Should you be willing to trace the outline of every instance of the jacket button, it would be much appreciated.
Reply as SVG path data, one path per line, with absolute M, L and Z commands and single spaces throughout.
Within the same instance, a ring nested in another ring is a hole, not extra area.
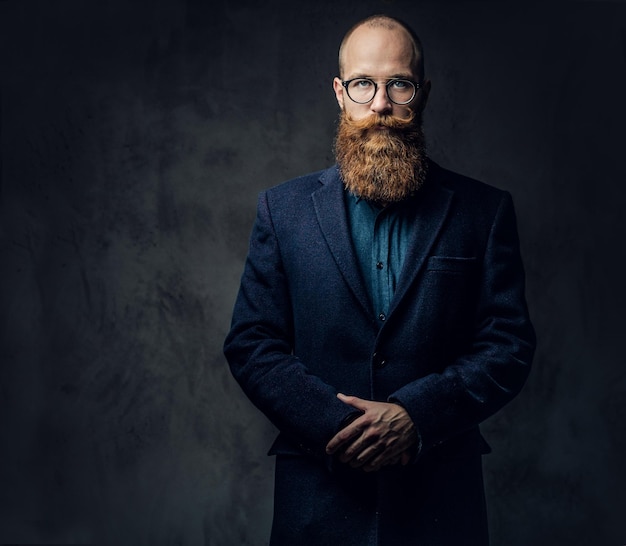
M 374 368 L 379 369 L 380 369 L 384 368 L 387 364 L 387 362 L 383 355 L 381 355 L 378 353 L 374 353 L 373 356 L 373 364 Z
M 383 321 L 383 323 L 386 319 L 386 315 L 384 313 L 380 313 L 378 317 L 380 321 Z

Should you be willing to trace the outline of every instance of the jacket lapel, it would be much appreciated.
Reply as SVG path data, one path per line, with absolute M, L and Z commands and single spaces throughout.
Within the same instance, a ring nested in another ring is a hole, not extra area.
M 422 199 L 418 199 L 416 220 L 411 233 L 407 252 L 394 296 L 390 305 L 389 314 L 393 312 L 423 268 L 434 244 L 442 228 L 448 213 L 454 192 L 440 185 L 435 174 L 437 166 L 431 163 L 432 174 L 423 190 Z
M 366 313 L 373 317 L 371 306 L 351 241 L 344 201 L 343 186 L 336 167 L 332 167 L 321 174 L 320 181 L 323 186 L 312 194 L 316 215 L 327 244 L 340 271 L 346 282 Z M 425 266 L 426 260 L 443 226 L 450 207 L 454 192 L 440 185 L 437 179 L 437 166 L 431 162 L 431 174 L 423 192 L 422 199 L 418 200 L 415 223 L 411 233 L 408 248 L 403 267 L 389 311 L 391 314 Z
M 333 167 L 323 172 L 320 178 L 322 187 L 313 193 L 312 197 L 318 221 L 327 244 L 340 271 L 346 282 L 366 313 L 371 316 L 372 312 L 370 303 L 358 265 L 351 239 L 344 202 L 344 189 L 337 168 Z

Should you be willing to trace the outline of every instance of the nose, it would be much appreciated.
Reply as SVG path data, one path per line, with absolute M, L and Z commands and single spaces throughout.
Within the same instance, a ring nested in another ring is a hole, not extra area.
M 390 114 L 393 108 L 393 104 L 390 100 L 387 91 L 386 86 L 379 84 L 375 95 L 370 104 L 371 111 L 381 115 L 386 114 Z

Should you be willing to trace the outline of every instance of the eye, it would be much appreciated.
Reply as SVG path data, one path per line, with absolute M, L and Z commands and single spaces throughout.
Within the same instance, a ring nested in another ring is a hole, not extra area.
M 370 88 L 373 86 L 373 82 L 367 79 L 355 79 L 351 84 L 352 87 L 358 88 L 361 90 L 365 90 Z
M 412 84 L 409 81 L 405 80 L 393 80 L 388 84 L 391 85 L 394 89 L 401 90 L 405 90 L 410 88 Z

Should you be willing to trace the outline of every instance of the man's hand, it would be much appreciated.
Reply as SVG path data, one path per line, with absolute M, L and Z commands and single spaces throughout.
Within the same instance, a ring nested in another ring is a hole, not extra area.
M 355 408 L 360 410 L 364 413 L 335 435 L 326 446 L 326 453 L 338 455 L 339 460 L 355 468 L 361 467 L 366 471 L 375 471 L 387 465 L 399 463 L 406 465 L 410 460 L 409 448 L 417 441 L 417 435 L 414 424 L 405 409 L 398 404 L 365 400 L 354 396 L 347 396 L 340 393 L 336 396 L 343 402 Z

